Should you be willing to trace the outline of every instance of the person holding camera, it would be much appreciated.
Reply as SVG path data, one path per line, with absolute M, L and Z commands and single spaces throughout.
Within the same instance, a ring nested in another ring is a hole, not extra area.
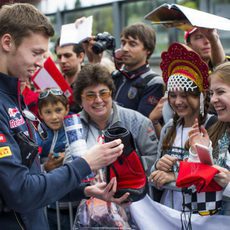
M 124 107 L 135 110 L 150 118 L 158 135 L 161 128 L 158 109 L 154 110 L 159 101 L 164 96 L 164 86 L 163 79 L 151 69 L 148 63 L 148 60 L 152 54 L 155 48 L 156 38 L 155 31 L 150 27 L 142 23 L 137 23 L 123 29 L 120 36 L 121 44 L 121 48 L 115 51 L 115 38 L 106 32 L 100 33 L 95 36 L 93 36 L 86 41 L 82 43 L 87 57 L 90 63 L 100 63 L 102 59 L 103 53 L 106 49 L 112 51 L 114 62 L 116 69 L 112 74 L 116 89 L 114 100 Z M 83 17 L 76 20 L 75 23 L 77 25 L 86 19 Z

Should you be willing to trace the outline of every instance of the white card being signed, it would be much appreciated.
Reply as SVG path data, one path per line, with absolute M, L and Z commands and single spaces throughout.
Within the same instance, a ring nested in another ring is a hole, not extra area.
M 67 24 L 63 25 L 61 29 L 60 46 L 71 44 L 77 44 L 87 39 L 92 36 L 92 32 L 93 16 L 90 16 L 88 17 L 76 26 L 76 24 L 75 23 Z

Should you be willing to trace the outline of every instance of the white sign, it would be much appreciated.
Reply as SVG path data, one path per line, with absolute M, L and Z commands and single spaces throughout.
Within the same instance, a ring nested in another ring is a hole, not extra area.
M 63 25 L 61 29 L 60 46 L 71 44 L 77 44 L 87 39 L 92 36 L 92 32 L 93 16 L 89 16 L 89 17 L 83 20 L 82 21 L 82 22 L 77 24 L 77 26 L 75 23 L 67 24 Z

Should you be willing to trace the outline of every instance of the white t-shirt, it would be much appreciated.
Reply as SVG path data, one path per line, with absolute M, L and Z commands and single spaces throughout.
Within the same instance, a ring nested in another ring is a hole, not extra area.
M 165 190 L 162 196 L 161 200 L 160 204 L 161 203 L 176 210 L 182 211 L 182 199 L 183 201 L 182 193 L 179 191 L 169 190 Z M 188 138 L 188 134 L 192 127 L 188 127 L 179 126 L 176 130 L 176 136 L 174 141 L 173 146 L 181 148 L 184 148 L 185 142 L 186 142 Z

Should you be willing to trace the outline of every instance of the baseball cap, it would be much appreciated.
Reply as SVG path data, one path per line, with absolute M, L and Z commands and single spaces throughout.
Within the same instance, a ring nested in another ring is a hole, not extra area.
M 198 28 L 197 27 L 193 27 L 193 28 L 184 32 L 184 39 L 185 43 L 187 43 L 189 38 L 191 34 L 195 32 Z

